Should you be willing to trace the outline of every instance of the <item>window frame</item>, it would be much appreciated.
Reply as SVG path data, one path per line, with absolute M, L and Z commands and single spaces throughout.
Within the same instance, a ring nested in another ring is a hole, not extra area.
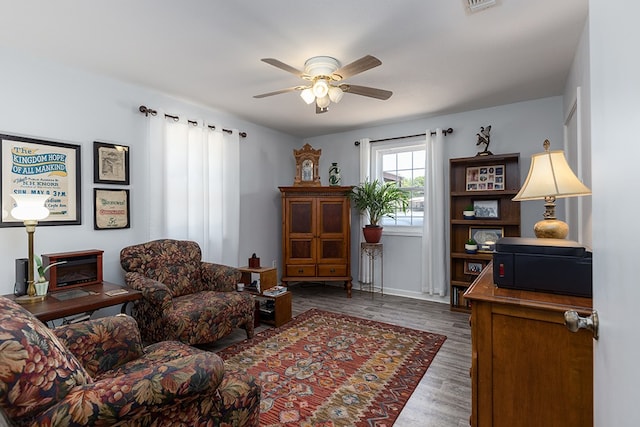
M 385 154 L 396 154 L 405 152 L 426 151 L 426 145 L 425 136 L 400 141 L 380 142 L 371 144 L 371 162 L 370 169 L 372 173 L 371 180 L 379 179 L 383 182 L 383 163 L 382 159 Z M 390 225 L 384 224 L 385 235 L 410 236 L 423 236 L 423 224 L 417 225 Z M 425 179 L 427 179 L 427 166 L 425 163 Z

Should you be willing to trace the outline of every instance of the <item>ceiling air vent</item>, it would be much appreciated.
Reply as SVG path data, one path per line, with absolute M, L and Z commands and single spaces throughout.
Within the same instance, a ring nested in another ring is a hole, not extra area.
M 468 13 L 475 13 L 490 7 L 497 5 L 500 2 L 497 0 L 463 0 Z

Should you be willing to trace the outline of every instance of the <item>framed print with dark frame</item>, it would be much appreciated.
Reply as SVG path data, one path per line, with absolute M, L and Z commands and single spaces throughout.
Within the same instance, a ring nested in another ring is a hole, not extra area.
M 504 231 L 503 227 L 469 227 L 469 238 L 474 239 L 477 243 L 479 252 L 492 252 L 494 251 L 497 240 L 503 237 Z
M 0 197 L 2 208 L 2 217 L 0 221 L 0 227 L 9 227 L 24 226 L 23 221 L 12 217 L 11 211 L 15 204 L 12 194 L 38 194 L 51 196 L 45 201 L 45 206 L 49 211 L 49 216 L 38 222 L 38 226 L 61 225 L 77 225 L 81 223 L 81 146 L 78 145 L 10 135 L 0 134 Z
M 130 228 L 129 191 L 126 189 L 108 189 L 94 188 L 94 229 L 98 230 L 115 229 L 123 229 Z
M 500 215 L 499 204 L 499 200 L 495 199 L 496 200 L 474 200 L 473 205 L 475 214 L 475 218 L 482 219 L 499 219 Z
M 129 146 L 98 142 L 94 142 L 94 183 L 129 185 Z
M 505 165 L 498 165 L 476 166 L 466 168 L 466 191 L 484 191 L 505 190 Z
M 464 274 L 477 275 L 479 275 L 483 269 L 485 265 L 483 261 L 477 261 L 465 260 L 464 263 Z

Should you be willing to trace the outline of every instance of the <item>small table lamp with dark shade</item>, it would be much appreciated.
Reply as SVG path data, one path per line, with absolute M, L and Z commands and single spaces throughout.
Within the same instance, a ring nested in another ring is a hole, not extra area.
M 555 199 L 560 198 L 591 195 L 591 190 L 578 179 L 569 166 L 562 150 L 549 151 L 550 142 L 546 139 L 543 144 L 545 152 L 532 155 L 531 166 L 527 177 L 521 189 L 512 200 L 516 201 L 537 200 L 545 200 L 545 206 L 544 219 L 535 224 L 534 229 L 535 235 L 539 238 L 556 238 L 563 239 L 567 237 L 569 229 L 565 222 L 557 219 L 555 215 Z

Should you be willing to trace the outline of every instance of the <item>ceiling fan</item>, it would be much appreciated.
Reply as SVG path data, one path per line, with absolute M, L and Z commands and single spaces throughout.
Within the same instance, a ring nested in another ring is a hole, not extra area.
M 316 103 L 316 113 L 323 113 L 328 111 L 328 107 L 331 102 L 337 103 L 341 100 L 344 93 L 349 93 L 383 100 L 387 100 L 393 93 L 389 91 L 370 87 L 342 83 L 343 80 L 383 64 L 380 60 L 371 55 L 367 55 L 343 67 L 336 58 L 325 56 L 318 56 L 310 58 L 305 62 L 304 71 L 299 70 L 274 58 L 263 58 L 262 61 L 292 74 L 309 82 L 308 84 L 296 86 L 254 96 L 254 98 L 261 98 L 295 91 L 299 91 L 302 98 L 307 104 Z

